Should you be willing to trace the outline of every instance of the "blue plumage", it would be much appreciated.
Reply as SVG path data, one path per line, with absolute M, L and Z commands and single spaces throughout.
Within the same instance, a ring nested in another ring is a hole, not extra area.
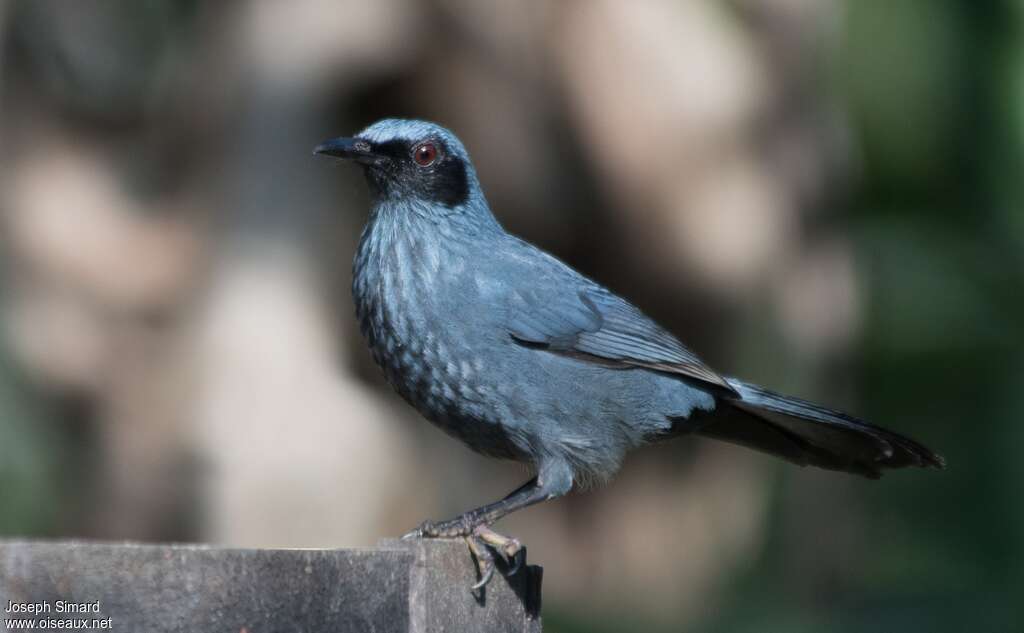
M 605 480 L 616 472 L 626 451 L 639 445 L 683 433 L 698 433 L 772 453 L 794 462 L 877 477 L 884 467 L 941 466 L 942 459 L 916 442 L 841 414 L 719 375 L 636 307 L 528 243 L 505 232 L 490 211 L 465 148 L 451 132 L 432 123 L 389 119 L 376 123 L 352 139 L 336 139 L 319 146 L 316 152 L 354 160 L 363 166 L 375 200 L 354 261 L 353 292 L 359 324 L 374 357 L 395 389 L 427 418 L 480 453 L 533 464 L 538 477 L 502 501 L 445 522 L 423 524 L 418 535 L 472 535 L 509 511 L 568 492 L 576 484 Z

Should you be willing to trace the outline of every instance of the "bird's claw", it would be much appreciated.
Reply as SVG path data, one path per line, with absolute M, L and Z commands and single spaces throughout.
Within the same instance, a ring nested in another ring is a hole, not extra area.
M 496 566 L 493 555 L 488 547 L 484 544 L 480 538 L 472 534 L 465 537 L 466 542 L 475 560 L 479 576 L 479 580 L 471 586 L 471 592 L 475 593 L 483 589 L 493 578 Z
M 511 576 L 518 572 L 524 563 L 525 555 L 525 549 L 518 539 L 505 536 L 494 531 L 484 524 L 475 528 L 473 534 L 485 543 L 495 549 L 504 558 L 508 570 L 503 573 L 507 576 Z
M 479 525 L 473 529 L 472 533 L 465 537 L 469 548 L 473 554 L 476 561 L 480 580 L 472 586 L 471 591 L 476 592 L 486 586 L 493 577 L 496 566 L 496 561 L 492 550 L 502 557 L 503 563 L 503 574 L 507 577 L 514 575 L 521 569 L 525 561 L 525 549 L 517 539 L 504 536 L 492 530 L 487 525 Z
M 525 560 L 525 549 L 517 539 L 504 536 L 490 529 L 487 524 L 475 521 L 473 516 L 464 515 L 455 519 L 435 523 L 428 520 L 402 536 L 403 540 L 426 538 L 464 538 L 474 558 L 479 576 L 479 581 L 472 586 L 471 591 L 476 592 L 482 589 L 492 580 L 496 567 L 495 552 L 502 560 L 502 573 L 506 576 L 513 576 L 523 567 Z
M 417 539 L 424 538 L 425 535 L 419 526 L 401 536 L 401 540 L 412 540 Z
M 505 576 L 514 576 L 525 564 L 526 553 L 525 548 L 521 548 L 512 556 L 512 564 Z

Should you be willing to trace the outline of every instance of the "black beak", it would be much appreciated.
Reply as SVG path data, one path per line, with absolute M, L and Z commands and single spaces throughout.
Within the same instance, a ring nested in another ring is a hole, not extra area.
M 382 155 L 374 152 L 372 145 L 369 141 L 357 138 L 341 137 L 325 141 L 314 148 L 313 153 L 336 157 L 370 165 L 378 163 L 386 158 Z

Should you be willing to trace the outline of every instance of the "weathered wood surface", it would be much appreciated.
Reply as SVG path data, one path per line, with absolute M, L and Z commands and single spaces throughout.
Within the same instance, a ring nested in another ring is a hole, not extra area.
M 80 630 L 107 630 L 125 632 L 167 632 L 192 631 L 240 633 L 319 632 L 539 632 L 541 568 L 529 565 L 508 579 L 497 573 L 481 598 L 469 592 L 477 572 L 462 540 L 384 541 L 376 548 L 323 550 L 281 549 L 236 549 L 196 545 L 0 540 L 0 613 L 4 620 L 20 619 L 47 620 L 68 620 Z M 69 611 L 69 605 L 84 605 L 84 611 Z

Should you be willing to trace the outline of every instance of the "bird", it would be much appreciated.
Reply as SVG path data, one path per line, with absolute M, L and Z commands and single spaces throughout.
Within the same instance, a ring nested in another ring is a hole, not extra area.
M 628 451 L 644 445 L 690 434 L 742 445 L 795 463 L 877 479 L 885 469 L 946 466 L 943 458 L 915 440 L 834 410 L 719 373 L 636 306 L 528 242 L 506 231 L 491 211 L 466 147 L 448 128 L 424 120 L 388 118 L 374 123 L 354 136 L 334 138 L 315 146 L 314 154 L 352 161 L 361 167 L 371 193 L 371 208 L 354 257 L 352 291 L 358 325 L 372 356 L 393 388 L 429 421 L 483 455 L 527 463 L 533 477 L 503 498 L 444 521 L 424 521 L 405 538 L 464 537 L 478 565 L 477 591 L 493 577 L 496 561 L 514 574 L 523 553 L 521 542 L 493 531 L 493 524 L 511 512 L 610 480 Z

